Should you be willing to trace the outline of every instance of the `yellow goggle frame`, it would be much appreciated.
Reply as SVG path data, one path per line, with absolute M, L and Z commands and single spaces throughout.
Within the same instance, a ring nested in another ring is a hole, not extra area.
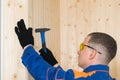
M 96 51 L 100 54 L 102 54 L 102 53 L 98 51 L 94 48 L 90 46 L 83 43 L 81 43 L 80 46 L 80 51 L 84 50 L 85 46 L 86 47 L 90 48 Z

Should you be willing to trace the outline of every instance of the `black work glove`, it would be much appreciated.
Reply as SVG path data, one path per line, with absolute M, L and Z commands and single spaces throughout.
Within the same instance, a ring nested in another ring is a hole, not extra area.
M 46 49 L 46 51 L 42 48 L 38 51 L 42 54 L 40 54 L 44 59 L 46 61 L 51 65 L 53 66 L 58 63 L 57 61 L 50 50 L 48 48 L 44 48 Z
M 17 22 L 17 26 L 15 27 L 15 31 L 18 37 L 20 43 L 23 49 L 26 45 L 30 44 L 33 45 L 34 45 L 34 39 L 32 33 L 32 28 L 30 28 L 26 29 L 26 26 L 23 19 L 21 19 L 21 20 Z

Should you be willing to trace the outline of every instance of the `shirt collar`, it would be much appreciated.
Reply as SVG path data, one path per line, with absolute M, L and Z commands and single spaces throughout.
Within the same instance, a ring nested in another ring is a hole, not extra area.
M 105 71 L 109 72 L 109 67 L 107 65 L 103 65 L 100 64 L 96 65 L 92 65 L 88 67 L 85 69 L 84 68 L 84 72 L 97 71 Z

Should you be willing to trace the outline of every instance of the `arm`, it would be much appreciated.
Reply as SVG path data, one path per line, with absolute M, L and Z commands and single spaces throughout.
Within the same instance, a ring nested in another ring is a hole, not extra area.
M 21 19 L 21 20 L 17 22 L 17 26 L 15 27 L 15 31 L 19 41 L 23 49 L 25 49 L 22 57 L 22 61 L 23 63 L 27 68 L 30 73 L 36 80 L 42 80 L 40 79 L 45 80 L 46 80 L 46 76 L 48 75 L 49 76 L 47 73 L 49 72 L 46 70 L 49 70 L 50 73 L 56 73 L 56 72 L 58 68 L 56 68 L 52 67 L 52 71 L 53 70 L 55 70 L 51 72 L 51 69 L 48 68 L 51 68 L 51 66 L 45 61 L 44 60 L 41 56 L 39 56 L 32 46 L 33 46 L 34 46 L 34 38 L 32 34 L 32 28 L 29 28 L 27 29 L 23 19 Z M 48 79 L 50 79 L 54 78 L 54 74 L 52 74 L 53 76 Z M 30 45 L 31 45 L 31 46 L 27 46 Z
M 36 52 L 32 46 L 28 46 L 24 51 L 23 55 L 22 56 L 22 61 L 25 66 L 28 70 L 30 74 L 34 77 L 35 80 L 53 80 L 60 79 L 71 80 L 75 80 L 73 78 L 72 71 L 65 72 L 60 66 L 56 67 L 53 67 L 49 64 Z M 70 75 L 69 76 L 69 77 L 66 76 Z
M 22 62 L 28 70 L 30 74 L 34 77 L 35 80 L 46 80 L 47 72 L 47 70 L 51 67 L 48 63 L 44 61 L 42 57 L 40 56 L 39 55 L 34 49 L 32 46 L 28 46 L 24 51 L 23 55 L 22 56 Z

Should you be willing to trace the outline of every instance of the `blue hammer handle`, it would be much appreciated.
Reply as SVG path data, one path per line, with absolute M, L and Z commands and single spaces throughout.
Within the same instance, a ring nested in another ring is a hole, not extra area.
M 40 32 L 41 36 L 42 48 L 46 48 L 46 44 L 45 37 L 45 32 Z

